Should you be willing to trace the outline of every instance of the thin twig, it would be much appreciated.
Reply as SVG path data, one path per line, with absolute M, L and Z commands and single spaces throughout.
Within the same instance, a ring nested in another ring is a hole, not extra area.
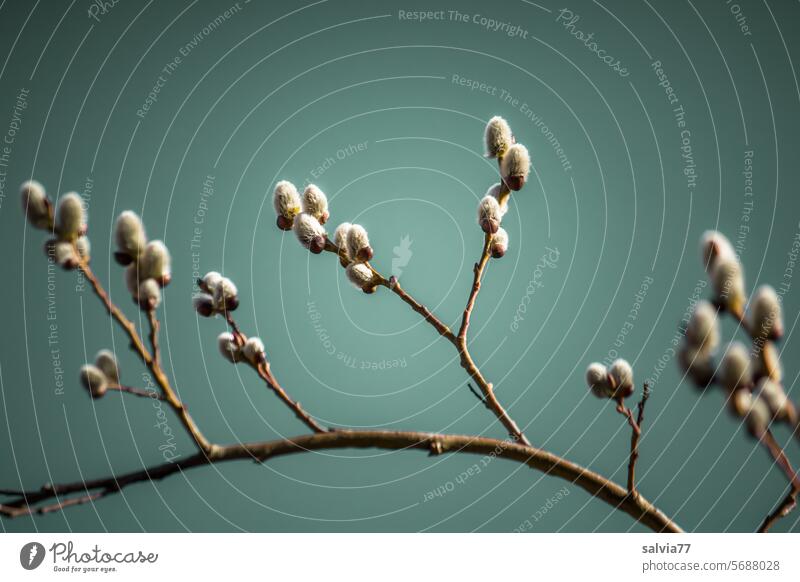
M 770 430 L 768 429 L 762 433 L 759 440 L 765 447 L 777 464 L 783 471 L 787 478 L 792 488 L 796 490 L 800 490 L 800 479 L 791 464 L 783 449 L 779 444 Z
M 639 457 L 639 442 L 641 438 L 641 430 L 644 417 L 644 411 L 646 403 L 650 395 L 649 385 L 645 382 L 644 384 L 642 397 L 638 404 L 638 413 L 635 425 L 638 430 L 632 430 L 631 438 L 630 455 L 627 484 L 628 490 L 632 495 L 637 495 L 635 484 L 635 469 L 636 463 Z
M 265 442 L 219 446 L 212 458 L 200 453 L 179 460 L 124 474 L 93 480 L 46 486 L 37 491 L 24 492 L 16 498 L 0 506 L 0 515 L 15 517 L 38 512 L 37 506 L 46 500 L 78 494 L 85 496 L 99 490 L 103 496 L 112 494 L 131 484 L 162 479 L 170 475 L 195 467 L 235 460 L 256 460 L 264 462 L 279 456 L 319 450 L 354 448 L 375 448 L 389 450 L 419 449 L 429 453 L 434 450 L 439 454 L 448 452 L 495 456 L 526 465 L 545 474 L 572 482 L 593 496 L 628 514 L 645 526 L 656 532 L 682 532 L 681 528 L 642 496 L 630 496 L 625 488 L 588 469 L 543 450 L 513 442 L 476 436 L 448 435 L 418 432 L 339 430 Z
M 315 433 L 326 432 L 327 429 L 320 424 L 307 412 L 302 407 L 299 402 L 293 400 L 281 386 L 271 371 L 270 362 L 266 361 L 260 364 L 250 364 L 256 371 L 260 378 L 264 380 L 267 385 L 281 400 L 286 406 L 290 408 L 299 419 Z M 225 318 L 232 331 L 240 345 L 244 345 L 248 338 L 240 329 L 230 312 L 226 312 Z
M 160 352 L 158 340 L 158 337 L 160 329 L 160 324 L 155 312 L 155 309 L 148 309 L 147 312 L 150 328 L 150 332 L 149 336 L 152 349 L 153 359 L 155 365 L 160 367 L 161 363 Z
M 776 522 L 785 517 L 796 507 L 797 503 L 798 490 L 792 488 L 785 498 L 775 510 L 766 517 L 757 531 L 759 533 L 767 533 Z
M 140 397 L 148 398 L 165 401 L 165 397 L 154 390 L 149 390 L 126 386 L 118 385 L 108 385 L 107 390 L 116 391 L 133 395 Z

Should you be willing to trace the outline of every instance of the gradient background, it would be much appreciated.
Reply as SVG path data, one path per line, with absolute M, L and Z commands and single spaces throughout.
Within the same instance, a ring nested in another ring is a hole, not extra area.
M 623 482 L 630 432 L 609 404 L 589 397 L 582 378 L 586 365 L 615 349 L 633 363 L 640 383 L 666 358 L 648 406 L 639 473 L 641 491 L 687 530 L 752 531 L 786 492 L 785 479 L 726 409 L 718 389 L 700 397 L 670 358 L 670 342 L 703 274 L 696 245 L 703 229 L 718 228 L 740 242 L 749 285 L 784 282 L 786 391 L 796 393 L 800 284 L 785 276 L 800 217 L 797 198 L 800 94 L 793 62 L 798 60 L 797 3 L 744 1 L 738 5 L 751 33 L 745 35 L 726 1 L 571 2 L 577 26 L 628 67 L 629 77 L 617 75 L 555 21 L 562 5 L 521 1 L 437 3 L 425 8 L 466 13 L 470 22 L 399 20 L 398 10 L 419 10 L 424 4 L 387 2 L 239 3 L 237 12 L 201 40 L 170 75 L 145 117 L 136 116 L 162 70 L 202 29 L 233 4 L 120 1 L 93 20 L 88 1 L 0 2 L 0 132 L 7 135 L 20 89 L 29 90 L 0 195 L 0 232 L 3 268 L 0 365 L 0 486 L 10 488 L 89 478 L 159 463 L 164 442 L 152 402 L 112 395 L 93 403 L 77 383 L 77 369 L 103 346 L 119 352 L 124 383 L 142 386 L 143 370 L 90 291 L 76 289 L 76 274 L 58 271 L 51 292 L 56 320 L 48 321 L 47 264 L 41 252 L 44 235 L 25 226 L 17 197 L 17 185 L 33 175 L 54 195 L 71 190 L 83 192 L 89 205 L 94 268 L 132 318 L 140 317 L 124 289 L 121 269 L 109 261 L 112 220 L 122 209 L 141 212 L 151 238 L 164 238 L 174 257 L 174 278 L 161 309 L 165 366 L 201 428 L 216 442 L 262 440 L 304 433 L 304 428 L 245 367 L 233 368 L 219 357 L 214 342 L 224 323 L 198 319 L 192 309 L 193 271 L 221 270 L 239 284 L 242 304 L 236 316 L 246 332 L 263 337 L 277 378 L 316 417 L 331 425 L 483 434 L 503 438 L 502 428 L 470 393 L 452 347 L 385 289 L 371 297 L 352 290 L 331 256 L 315 257 L 275 228 L 270 196 L 276 180 L 316 181 L 331 197 L 332 223 L 356 219 L 369 229 L 380 271 L 391 272 L 394 249 L 405 235 L 413 242 L 401 278 L 406 288 L 449 323 L 457 321 L 483 237 L 474 220 L 476 204 L 497 173 L 482 155 L 482 125 L 494 113 L 506 117 L 535 160 L 531 179 L 504 222 L 512 241 L 507 257 L 490 265 L 473 320 L 472 354 L 532 442 Z M 529 519 L 532 531 L 639 531 L 632 519 L 564 482 L 498 459 L 462 483 L 456 479 L 481 459 L 463 454 L 429 458 L 419 452 L 337 451 L 197 469 L 156 484 L 139 484 L 98 503 L 47 516 L 0 521 L 3 531 L 513 531 Z M 676 118 L 651 65 L 660 60 L 685 112 L 697 174 L 697 188 L 688 191 Z M 475 14 L 520 26 L 527 38 L 511 37 L 471 22 Z M 565 171 L 545 133 L 524 114 L 523 102 L 549 127 L 571 164 Z M 179 456 L 194 452 L 177 419 L 167 412 Z M 496 96 L 453 83 L 453 74 L 498 87 Z M 744 152 L 753 151 L 753 196 L 744 196 Z M 800 451 L 783 428 L 776 434 L 798 464 Z M 559 250 L 555 266 L 536 269 L 547 247 Z M 634 322 L 628 317 L 646 278 L 652 277 Z M 527 292 L 531 300 L 516 331 L 510 326 Z M 626 320 L 633 324 L 621 349 L 613 344 Z M 800 511 L 776 527 L 800 530 Z M 60 360 L 65 388 L 58 393 L 54 356 Z M 515 105 L 500 98 L 502 88 L 519 100 Z M 362 142 L 362 152 L 336 154 Z M 202 196 L 210 175 L 214 194 Z

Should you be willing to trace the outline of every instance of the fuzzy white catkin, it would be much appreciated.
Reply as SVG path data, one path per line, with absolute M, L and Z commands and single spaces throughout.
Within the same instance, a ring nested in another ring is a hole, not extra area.
M 486 152 L 486 156 L 491 158 L 502 157 L 514 142 L 513 134 L 509 125 L 505 119 L 499 116 L 495 116 L 490 119 L 486 126 L 484 137 Z
M 371 270 L 364 263 L 352 263 L 346 267 L 346 274 L 350 282 L 356 287 L 362 290 L 372 285 L 372 280 L 373 276 Z
M 348 256 L 354 261 L 369 261 L 372 257 L 372 251 L 367 231 L 364 227 L 358 224 L 352 224 L 347 234 L 347 246 Z
M 501 226 L 492 237 L 492 242 L 491 253 L 493 258 L 499 258 L 505 255 L 508 248 L 509 240 L 508 233 Z
M 117 361 L 115 355 L 110 350 L 104 349 L 98 352 L 95 357 L 95 366 L 101 370 L 111 384 L 119 385 L 119 370 Z
M 747 349 L 742 343 L 737 341 L 730 344 L 721 361 L 719 368 L 719 380 L 722 386 L 731 392 L 739 388 L 748 387 L 752 382 L 752 378 L 750 366 L 750 357 Z
M 687 340 L 691 346 L 706 351 L 712 351 L 718 346 L 720 337 L 719 327 L 717 319 L 717 310 L 707 301 L 702 300 L 697 303 L 687 326 L 686 331 L 686 336 Z
M 139 216 L 131 210 L 125 210 L 118 217 L 115 224 L 115 237 L 118 250 L 134 260 L 138 260 L 147 243 L 147 240 L 143 224 Z
M 291 182 L 283 180 L 277 183 L 273 195 L 273 204 L 275 211 L 278 216 L 282 216 L 288 219 L 293 219 L 301 210 L 301 203 L 300 196 L 295 186 Z
M 782 386 L 778 383 L 766 378 L 762 378 L 759 382 L 755 392 L 768 405 L 773 416 L 776 420 L 794 422 L 796 418 L 796 411 L 794 405 L 788 398 Z
M 160 305 L 162 296 L 160 286 L 153 278 L 143 279 L 139 286 L 138 293 L 138 300 L 141 307 L 146 310 L 155 309 Z
M 22 206 L 31 225 L 37 228 L 44 229 L 50 227 L 50 207 L 44 187 L 38 182 L 32 180 L 24 182 L 21 186 L 20 190 L 22 201 Z
M 124 276 L 127 289 L 131 294 L 134 300 L 138 300 L 140 278 L 137 264 L 134 263 L 126 268 Z
M 80 379 L 82 384 L 90 393 L 93 398 L 98 398 L 103 396 L 106 392 L 108 388 L 108 380 L 102 371 L 97 367 L 93 365 L 84 365 L 80 370 Z
M 81 236 L 76 240 L 75 245 L 79 254 L 81 258 L 87 262 L 89 262 L 91 257 L 91 246 L 89 238 L 85 236 Z
M 615 387 L 615 395 L 626 397 L 633 393 L 634 389 L 633 369 L 629 363 L 623 359 L 616 359 L 609 368 L 609 374 L 614 381 Z
M 265 347 L 261 339 L 257 337 L 249 337 L 242 348 L 243 355 L 248 361 L 254 365 L 261 363 L 265 360 Z
M 334 243 L 341 251 L 345 256 L 348 261 L 352 261 L 347 245 L 347 240 L 348 234 L 352 226 L 348 221 L 339 225 L 334 232 Z
M 773 287 L 766 285 L 762 285 L 756 291 L 751 299 L 750 310 L 750 319 L 751 329 L 753 333 L 760 337 L 779 337 L 783 335 L 782 307 L 778 296 Z
M 740 313 L 746 301 L 746 295 L 743 271 L 740 262 L 735 258 L 720 258 L 715 261 L 711 274 L 711 281 L 716 293 L 717 300 L 736 315 Z
M 714 372 L 714 366 L 710 352 L 690 345 L 682 345 L 678 354 L 678 361 L 681 367 L 696 385 L 703 387 L 707 386 L 713 378 Z
M 240 346 L 236 342 L 233 334 L 229 332 L 223 332 L 218 337 L 218 347 L 221 354 L 225 359 L 232 363 L 241 362 L 243 357 Z
M 477 211 L 478 221 L 484 231 L 492 233 L 496 232 L 502 219 L 502 212 L 498 200 L 489 194 L 480 200 Z
M 232 310 L 238 306 L 238 290 L 235 284 L 228 278 L 222 277 L 214 288 L 214 306 L 216 310 L 221 312 L 227 309 Z
M 303 212 L 307 213 L 313 216 L 322 224 L 326 222 L 329 216 L 328 201 L 326 196 L 322 190 L 313 184 L 309 184 L 305 189 L 303 194 L 302 203 Z
M 223 278 L 221 274 L 215 271 L 210 271 L 203 276 L 198 282 L 198 286 L 204 291 L 209 294 L 213 294 L 216 288 Z
M 85 218 L 82 199 L 77 193 L 71 192 L 61 196 L 58 204 L 56 214 L 56 232 L 61 240 L 69 241 L 73 241 L 78 238 L 84 229 L 85 225 Z
M 515 177 L 520 177 L 527 178 L 530 170 L 530 158 L 527 148 L 521 144 L 515 144 L 511 146 L 503 157 L 501 164 L 501 173 L 504 178 Z
M 70 269 L 74 268 L 76 260 L 74 249 L 71 242 L 57 240 L 52 243 L 53 247 L 52 256 L 55 263 L 65 268 Z
M 501 218 L 507 213 L 508 209 L 508 203 L 502 204 L 501 201 L 501 196 L 503 189 L 501 184 L 495 184 L 488 189 L 485 196 L 490 196 L 496 199 L 500 208 L 500 214 Z
M 302 212 L 295 218 L 293 228 L 298 240 L 304 248 L 309 249 L 314 241 L 319 237 L 325 237 L 326 231 L 316 218 L 308 213 Z
M 204 317 L 209 317 L 215 314 L 216 311 L 213 297 L 205 293 L 201 293 L 194 296 L 192 301 L 193 307 L 198 314 Z
M 700 242 L 700 248 L 701 260 L 705 268 L 710 272 L 717 261 L 721 259 L 730 260 L 736 260 L 736 254 L 729 240 L 721 232 L 714 230 L 707 230 L 701 235 Z
M 754 395 L 750 395 L 749 402 L 745 402 L 745 421 L 749 430 L 754 437 L 758 438 L 768 429 L 772 413 L 766 401 Z
M 155 240 L 148 243 L 144 249 L 140 259 L 140 276 L 143 278 L 151 278 L 155 279 L 161 284 L 166 284 L 171 276 L 171 259 L 169 251 L 163 242 L 159 240 Z
M 587 384 L 595 396 L 599 398 L 605 398 L 610 397 L 613 391 L 608 380 L 608 370 L 602 363 L 595 362 L 588 365 L 585 375 Z

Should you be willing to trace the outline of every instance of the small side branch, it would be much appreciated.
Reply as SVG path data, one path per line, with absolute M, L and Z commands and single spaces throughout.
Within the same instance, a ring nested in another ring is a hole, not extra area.
M 148 398 L 165 401 L 164 396 L 153 390 L 147 390 L 133 387 L 118 385 L 111 385 L 106 389 L 113 391 L 117 391 L 122 393 L 129 394 L 139 397 Z
M 642 425 L 644 418 L 644 411 L 646 403 L 650 395 L 649 385 L 645 383 L 643 389 L 643 395 L 637 406 L 638 411 L 636 420 L 634 422 L 632 411 L 628 410 L 626 415 L 632 428 L 627 485 L 628 490 L 631 495 L 637 495 L 635 484 L 635 469 L 637 461 L 639 457 L 639 444 L 642 432 Z M 625 407 L 620 404 L 624 410 Z
M 767 533 L 776 522 L 785 517 L 796 507 L 797 503 L 798 490 L 792 489 L 776 509 L 766 517 L 757 531 L 757 533 Z

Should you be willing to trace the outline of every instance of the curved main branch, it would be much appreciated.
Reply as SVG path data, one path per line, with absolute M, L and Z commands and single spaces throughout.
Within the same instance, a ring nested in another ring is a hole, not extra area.
M 568 481 L 583 489 L 591 495 L 628 514 L 643 525 L 656 532 L 683 532 L 680 527 L 641 495 L 632 495 L 623 487 L 588 469 L 541 449 L 507 441 L 482 437 L 414 432 L 382 431 L 335 431 L 300 436 L 289 439 L 216 447 L 210 456 L 199 453 L 173 463 L 167 463 L 117 476 L 60 485 L 47 485 L 38 491 L 24 492 L 0 491 L 4 494 L 18 496 L 13 500 L 0 506 L 0 515 L 11 517 L 56 511 L 74 505 L 91 502 L 100 497 L 115 493 L 130 484 L 161 479 L 190 468 L 226 461 L 241 460 L 254 460 L 264 462 L 276 457 L 319 450 L 354 448 L 375 448 L 391 450 L 419 449 L 434 455 L 449 453 L 467 453 L 497 457 L 524 464 L 531 468 Z M 41 503 L 55 498 L 57 503 L 46 505 Z

